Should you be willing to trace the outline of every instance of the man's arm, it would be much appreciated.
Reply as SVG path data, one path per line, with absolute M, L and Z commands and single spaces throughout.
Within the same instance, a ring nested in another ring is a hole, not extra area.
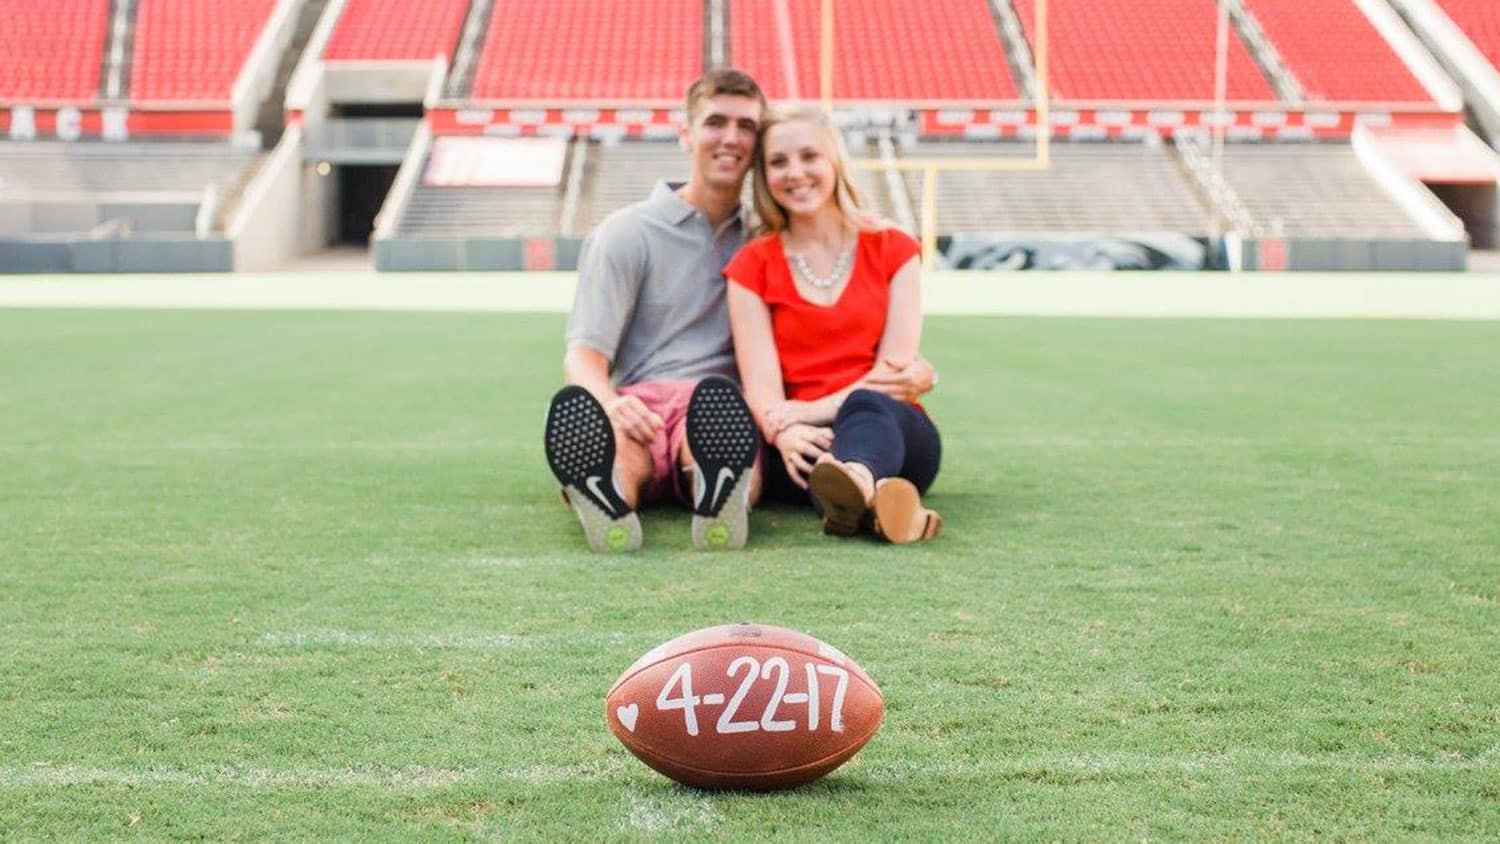
M 581 345 L 576 345 L 568 349 L 563 362 L 564 376 L 566 383 L 582 386 L 595 396 L 605 408 L 615 429 L 623 433 L 631 439 L 648 446 L 665 423 L 636 396 L 623 395 L 614 390 L 609 377 L 610 360 L 597 350 Z
M 646 273 L 645 243 L 624 217 L 612 215 L 587 238 L 580 253 L 577 289 L 566 332 L 567 350 L 563 361 L 564 381 L 584 387 L 604 406 L 615 429 L 636 442 L 649 446 L 664 422 L 636 397 L 622 395 L 614 389 L 610 376 L 613 355 L 623 339 Z

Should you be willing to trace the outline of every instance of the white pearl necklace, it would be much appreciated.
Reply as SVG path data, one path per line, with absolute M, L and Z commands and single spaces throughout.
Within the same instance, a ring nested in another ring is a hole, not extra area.
M 852 266 L 854 250 L 852 246 L 840 253 L 835 259 L 829 274 L 825 276 L 819 276 L 812 271 L 803 254 L 799 252 L 789 253 L 789 261 L 793 270 L 800 279 L 814 288 L 822 290 L 831 289 L 841 281 Z

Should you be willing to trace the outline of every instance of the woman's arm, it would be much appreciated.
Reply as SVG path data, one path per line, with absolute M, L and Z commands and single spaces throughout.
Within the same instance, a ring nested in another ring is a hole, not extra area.
M 829 428 L 803 424 L 778 425 L 770 411 L 787 404 L 769 311 L 763 300 L 752 292 L 731 281 L 728 285 L 728 307 L 736 358 L 746 399 L 766 440 L 775 446 L 783 461 L 789 477 L 800 487 L 807 488 L 807 475 L 819 455 L 832 446 L 832 432 Z
M 767 441 L 773 442 L 778 430 L 769 426 L 766 419 L 766 410 L 785 401 L 779 360 L 772 327 L 769 309 L 763 300 L 749 290 L 730 280 L 727 287 L 727 302 L 736 360 L 746 399 Z
M 904 366 L 918 358 L 922 325 L 920 282 L 920 256 L 912 256 L 895 274 L 892 279 L 885 325 L 877 355 L 877 361 L 892 361 Z

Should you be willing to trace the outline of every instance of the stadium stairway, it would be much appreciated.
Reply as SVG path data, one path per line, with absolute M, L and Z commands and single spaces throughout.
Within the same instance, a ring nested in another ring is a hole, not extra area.
M 286 49 L 282 52 L 273 82 L 270 88 L 271 94 L 262 102 L 256 117 L 256 129 L 260 134 L 262 146 L 266 148 L 274 147 L 279 140 L 285 127 L 286 115 L 284 96 L 292 75 L 300 62 L 319 20 L 330 0 L 303 0 Z

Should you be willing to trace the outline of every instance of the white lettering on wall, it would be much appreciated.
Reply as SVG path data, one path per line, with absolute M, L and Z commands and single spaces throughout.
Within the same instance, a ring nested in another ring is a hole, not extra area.
M 82 114 L 76 107 L 66 106 L 59 109 L 56 114 L 56 134 L 59 139 L 69 141 L 76 141 L 82 136 Z
M 9 136 L 11 140 L 34 140 L 36 136 L 35 115 L 34 108 L 27 106 L 16 106 L 11 109 L 11 118 Z

